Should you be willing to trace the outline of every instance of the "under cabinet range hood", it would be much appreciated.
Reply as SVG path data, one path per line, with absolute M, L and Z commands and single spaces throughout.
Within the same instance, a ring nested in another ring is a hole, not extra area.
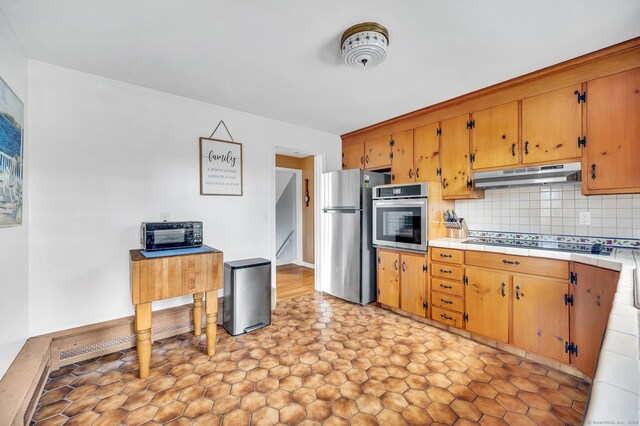
M 486 189 L 550 184 L 569 183 L 576 183 L 581 181 L 581 162 L 570 163 L 544 166 L 535 166 L 520 168 L 493 171 L 479 172 L 474 173 L 474 186 L 477 188 Z

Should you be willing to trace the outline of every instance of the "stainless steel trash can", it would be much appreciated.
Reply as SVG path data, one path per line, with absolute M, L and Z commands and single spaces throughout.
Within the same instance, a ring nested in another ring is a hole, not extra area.
M 255 258 L 224 263 L 224 289 L 223 326 L 228 333 L 234 336 L 255 330 L 271 324 L 271 261 L 261 258 Z

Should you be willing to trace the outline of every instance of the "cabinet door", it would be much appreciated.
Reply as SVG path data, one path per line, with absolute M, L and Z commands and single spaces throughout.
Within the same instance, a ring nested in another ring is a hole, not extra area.
M 400 255 L 396 252 L 382 250 L 378 250 L 378 296 L 377 301 L 385 305 L 397 308 L 399 307 L 399 282 L 400 276 L 399 272 L 400 262 Z
M 346 146 L 343 146 L 342 159 L 343 157 L 342 169 L 352 169 L 357 168 L 364 169 L 364 143 L 359 143 Z
M 373 139 L 365 142 L 365 169 L 377 169 L 391 166 L 391 153 L 390 136 L 384 136 L 379 138 Z
M 392 135 L 392 153 L 393 153 L 391 162 L 392 182 L 398 184 L 413 182 L 415 177 L 413 162 L 414 153 L 413 144 L 413 130 L 409 130 Z
M 421 316 L 426 316 L 426 295 L 428 294 L 427 285 L 427 271 L 426 273 L 427 257 L 424 255 L 417 255 L 401 254 L 401 277 L 400 282 L 402 287 L 400 308 L 405 311 Z
M 555 359 L 565 363 L 569 363 L 569 355 L 565 350 L 565 343 L 569 341 L 569 309 L 564 300 L 569 284 L 565 281 L 559 281 L 523 275 L 513 275 L 513 344 L 517 347 Z
M 581 149 L 578 145 L 578 138 L 582 136 L 582 103 L 578 103 L 575 92 L 581 90 L 580 84 L 528 98 L 522 99 L 522 121 L 523 163 L 555 162 L 561 160 L 581 158 Z
M 466 196 L 470 193 L 470 189 L 467 185 L 470 167 L 469 158 L 469 130 L 467 129 L 468 115 L 465 115 L 442 121 L 441 132 L 441 159 L 442 179 L 441 181 L 443 189 L 442 194 L 445 197 Z
M 619 272 L 574 262 L 571 267 L 576 275 L 576 282 L 569 285 L 573 299 L 573 304 L 570 308 L 570 335 L 572 343 L 577 347 L 577 355 L 571 355 L 571 364 L 592 378 L 597 360 L 603 334 L 607 324 L 618 282 Z
M 502 272 L 473 268 L 467 268 L 466 273 L 468 281 L 465 292 L 466 312 L 468 316 L 466 330 L 505 342 L 509 341 L 509 274 Z
M 599 193 L 605 193 L 609 190 L 616 190 L 610 192 L 640 192 L 640 168 L 638 164 L 640 153 L 640 69 L 633 70 L 587 82 L 587 100 L 586 107 L 587 130 L 586 157 L 583 172 L 583 182 L 586 182 L 587 191 L 596 190 L 604 190 Z
M 415 182 L 439 182 L 439 177 L 437 172 L 440 167 L 440 135 L 439 137 L 440 122 L 427 125 L 414 129 L 414 155 L 415 177 Z
M 488 169 L 508 166 L 517 165 L 519 148 L 518 139 L 518 101 L 509 103 L 473 113 L 472 118 L 474 125 L 471 132 L 472 152 L 474 156 L 472 164 L 474 170 Z

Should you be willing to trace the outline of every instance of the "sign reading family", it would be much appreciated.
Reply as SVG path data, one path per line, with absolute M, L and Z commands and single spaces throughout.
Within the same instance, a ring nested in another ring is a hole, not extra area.
M 9 226 L 22 224 L 23 173 L 23 104 L 13 91 L 9 87 L 0 77 L 0 226 Z
M 220 140 L 207 138 L 200 138 L 200 193 L 203 195 L 242 195 L 242 144 L 234 142 Z

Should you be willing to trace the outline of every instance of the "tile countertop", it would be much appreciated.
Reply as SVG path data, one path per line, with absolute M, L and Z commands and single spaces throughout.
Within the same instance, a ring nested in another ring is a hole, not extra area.
M 640 296 L 640 279 L 637 267 L 640 263 L 640 254 L 637 250 L 623 249 L 615 249 L 611 256 L 603 256 L 547 250 L 515 248 L 484 245 L 471 245 L 463 243 L 468 239 L 444 238 L 429 241 L 429 246 L 434 247 L 481 251 L 566 260 L 573 261 L 619 271 L 620 276 L 592 385 L 587 410 L 585 416 L 585 424 L 594 424 L 620 421 L 637 423 L 640 418 L 640 310 L 636 306 L 636 297 Z

